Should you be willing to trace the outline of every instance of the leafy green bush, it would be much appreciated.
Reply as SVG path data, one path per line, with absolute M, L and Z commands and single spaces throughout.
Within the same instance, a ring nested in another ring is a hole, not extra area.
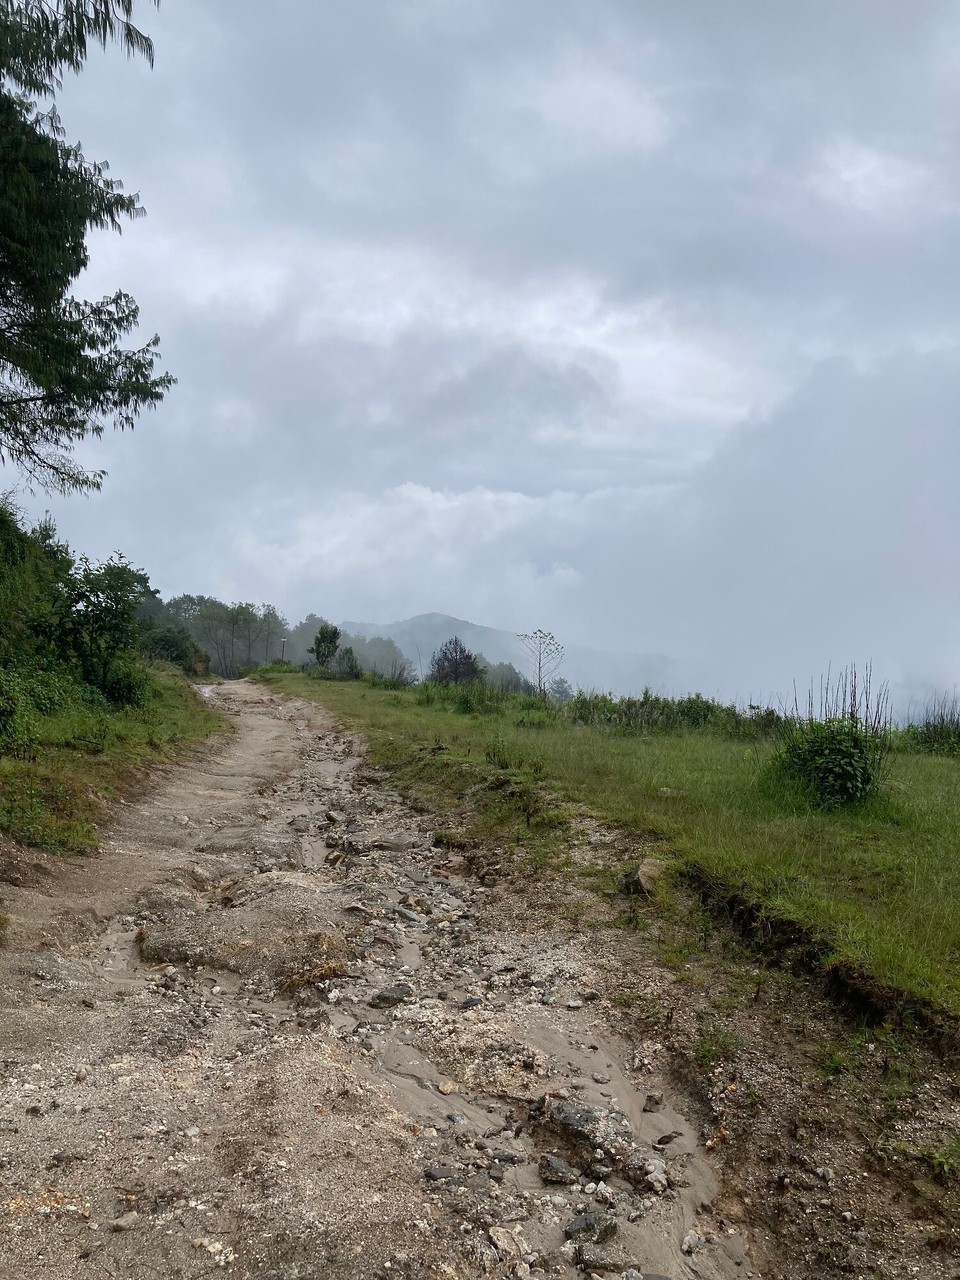
M 65 723 L 65 718 L 74 713 L 85 723 L 89 720 L 90 712 L 103 712 L 109 706 L 106 697 L 99 691 L 84 683 L 69 668 L 61 667 L 48 671 L 28 668 L 0 668 L 0 753 L 22 755 L 29 752 L 45 731 L 41 722 L 58 717 Z M 145 681 L 147 675 L 138 672 Z
M 25 695 L 39 714 L 45 716 L 53 715 L 67 706 L 75 705 L 84 701 L 83 694 L 85 687 L 73 678 L 68 670 L 61 668 L 50 671 L 41 670 L 21 671 L 17 673 Z
M 209 668 L 209 655 L 196 644 L 184 626 L 173 624 L 155 624 L 151 619 L 140 621 L 141 632 L 140 652 L 150 659 L 168 661 L 178 666 L 188 675 L 203 675 Z
M 863 803 L 880 789 L 888 743 L 886 733 L 858 719 L 840 716 L 823 720 L 798 719 L 782 731 L 781 742 L 774 760 L 774 768 L 787 778 L 799 784 L 809 801 L 818 807 L 836 808 Z
M 150 688 L 150 679 L 148 673 L 131 659 L 124 656 L 111 662 L 101 676 L 99 687 L 108 701 L 115 706 L 124 707 L 143 707 L 148 699 Z
M 808 695 L 806 711 L 802 714 L 798 698 L 792 715 L 781 718 L 778 730 L 779 746 L 770 764 L 774 774 L 798 786 L 809 803 L 819 808 L 835 808 L 863 804 L 880 790 L 892 739 L 887 685 L 881 685 L 877 693 L 872 688 L 872 670 L 869 665 L 861 671 L 851 665 L 834 678 L 829 670 L 819 683 L 819 707 L 813 685 Z

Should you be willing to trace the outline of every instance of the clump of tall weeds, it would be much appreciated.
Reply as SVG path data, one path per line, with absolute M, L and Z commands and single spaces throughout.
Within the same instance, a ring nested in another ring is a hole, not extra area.
M 773 765 L 774 772 L 799 788 L 809 803 L 818 808 L 835 809 L 863 804 L 881 790 L 890 743 L 889 693 L 885 684 L 876 692 L 872 686 L 872 673 L 869 665 L 861 676 L 855 667 L 846 668 L 834 681 L 829 673 L 821 680 L 818 702 L 811 687 L 805 711 L 795 694 L 793 713 L 783 717 Z
M 955 689 L 952 694 L 941 694 L 930 699 L 919 714 L 903 729 L 901 736 L 902 743 L 906 748 L 943 756 L 960 756 L 960 697 Z

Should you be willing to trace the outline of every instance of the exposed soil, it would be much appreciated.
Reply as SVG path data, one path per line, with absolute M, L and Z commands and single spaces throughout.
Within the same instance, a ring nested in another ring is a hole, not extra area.
M 949 1224 L 902 1195 L 903 1179 L 868 1158 L 855 1120 L 810 1097 L 815 1077 L 770 1037 L 787 1034 L 790 1016 L 821 1017 L 813 993 L 795 988 L 805 1007 L 787 1014 L 764 997 L 738 1024 L 737 1068 L 719 1058 L 705 1085 L 689 1068 L 711 997 L 654 959 L 638 938 L 609 928 L 588 902 L 578 923 L 555 885 L 523 890 L 470 875 L 458 855 L 434 846 L 432 826 L 360 761 L 358 744 L 314 707 L 239 681 L 207 692 L 235 721 L 238 733 L 200 765 L 174 770 L 151 799 L 128 807 L 98 856 L 64 863 L 26 854 L 10 860 L 2 896 L 10 926 L 0 960 L 0 1277 L 202 1277 L 217 1273 L 292 1280 L 506 1276 L 748 1277 L 917 1276 L 939 1280 L 959 1274 Z M 951 1079 L 931 1074 L 924 1086 L 941 1128 L 960 1123 Z M 903 1117 L 904 1134 L 926 1142 L 930 1123 Z M 585 843 L 608 836 L 583 829 Z

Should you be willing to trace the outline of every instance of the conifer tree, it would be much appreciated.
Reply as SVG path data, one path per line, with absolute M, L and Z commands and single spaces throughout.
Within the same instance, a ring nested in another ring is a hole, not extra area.
M 459 685 L 472 683 L 481 679 L 483 675 L 483 670 L 476 656 L 464 646 L 461 640 L 455 636 L 444 643 L 439 650 L 433 653 L 428 678 L 435 683 Z
M 139 320 L 135 300 L 123 291 L 95 302 L 75 299 L 69 289 L 88 262 L 87 233 L 94 228 L 120 229 L 122 221 L 144 215 L 137 195 L 124 194 L 121 183 L 107 176 L 107 165 L 86 160 L 79 147 L 68 143 L 54 103 L 62 72 L 81 69 L 91 42 L 105 45 L 113 39 L 152 62 L 152 44 L 131 22 L 133 0 L 0 0 L 0 462 L 16 467 L 28 483 L 59 492 L 100 488 L 104 472 L 84 470 L 71 455 L 75 445 L 88 436 L 100 437 L 106 426 L 131 429 L 141 409 L 156 405 L 174 381 L 167 373 L 157 373 L 158 338 L 131 349 L 122 344 Z

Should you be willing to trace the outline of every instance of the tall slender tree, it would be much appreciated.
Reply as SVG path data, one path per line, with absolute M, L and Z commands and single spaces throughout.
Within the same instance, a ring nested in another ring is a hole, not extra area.
M 532 679 L 536 686 L 537 693 L 542 697 L 546 697 L 548 684 L 562 664 L 564 656 L 564 648 L 552 633 L 539 628 L 531 633 L 518 635 L 518 638 L 528 657 Z

